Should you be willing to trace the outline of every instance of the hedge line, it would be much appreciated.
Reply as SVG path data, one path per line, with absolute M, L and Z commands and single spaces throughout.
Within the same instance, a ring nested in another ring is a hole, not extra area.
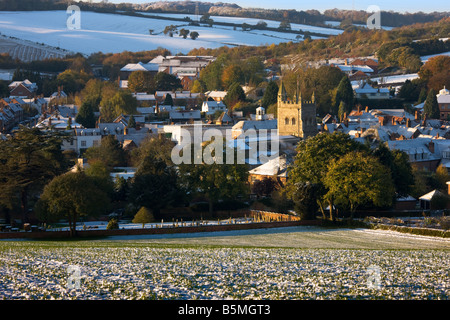
M 395 231 L 405 233 L 409 233 L 417 235 L 428 236 L 433 236 L 445 238 L 450 238 L 450 230 L 443 230 L 427 228 L 422 228 L 410 227 L 391 225 L 376 224 L 371 226 L 372 229 L 378 229 Z

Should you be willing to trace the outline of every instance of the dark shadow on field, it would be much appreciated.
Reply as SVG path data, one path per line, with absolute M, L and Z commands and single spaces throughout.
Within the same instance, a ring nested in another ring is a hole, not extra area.
M 339 230 L 343 230 L 345 229 L 328 228 L 313 226 L 297 226 L 293 227 L 268 228 L 254 229 L 239 230 L 225 231 L 205 232 L 187 233 L 163 234 L 122 236 L 111 236 L 103 239 L 106 240 L 129 240 L 162 239 L 196 238 L 237 236 L 258 235 L 264 235 L 277 234 L 307 232 L 326 232 Z

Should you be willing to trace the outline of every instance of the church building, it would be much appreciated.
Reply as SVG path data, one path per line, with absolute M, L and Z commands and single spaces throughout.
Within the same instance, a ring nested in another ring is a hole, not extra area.
M 288 100 L 286 91 L 283 83 L 281 83 L 278 94 L 277 106 L 278 110 L 277 119 L 278 135 L 282 136 L 285 135 L 293 135 L 301 138 L 305 138 L 316 135 L 318 131 L 316 120 L 316 106 L 314 93 L 312 96 L 310 101 L 302 100 L 301 94 L 295 94 L 293 100 Z

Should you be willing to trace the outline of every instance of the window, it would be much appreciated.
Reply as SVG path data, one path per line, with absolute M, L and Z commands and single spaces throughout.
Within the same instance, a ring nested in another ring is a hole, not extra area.
M 287 118 L 285 118 L 285 125 L 288 125 L 289 123 L 289 119 Z
M 83 140 L 81 142 L 81 147 L 86 147 L 86 142 L 87 141 Z
M 294 118 L 292 118 L 291 123 L 293 125 L 297 124 L 296 123 L 296 119 Z

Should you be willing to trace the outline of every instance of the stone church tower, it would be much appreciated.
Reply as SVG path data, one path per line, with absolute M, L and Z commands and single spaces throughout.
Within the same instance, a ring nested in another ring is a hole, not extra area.
M 278 135 L 291 135 L 303 138 L 305 138 L 316 135 L 318 131 L 316 119 L 316 106 L 314 93 L 312 96 L 310 101 L 302 100 L 301 95 L 295 94 L 293 100 L 288 100 L 284 85 L 281 83 L 278 94 L 277 107 L 278 108 L 277 115 Z

